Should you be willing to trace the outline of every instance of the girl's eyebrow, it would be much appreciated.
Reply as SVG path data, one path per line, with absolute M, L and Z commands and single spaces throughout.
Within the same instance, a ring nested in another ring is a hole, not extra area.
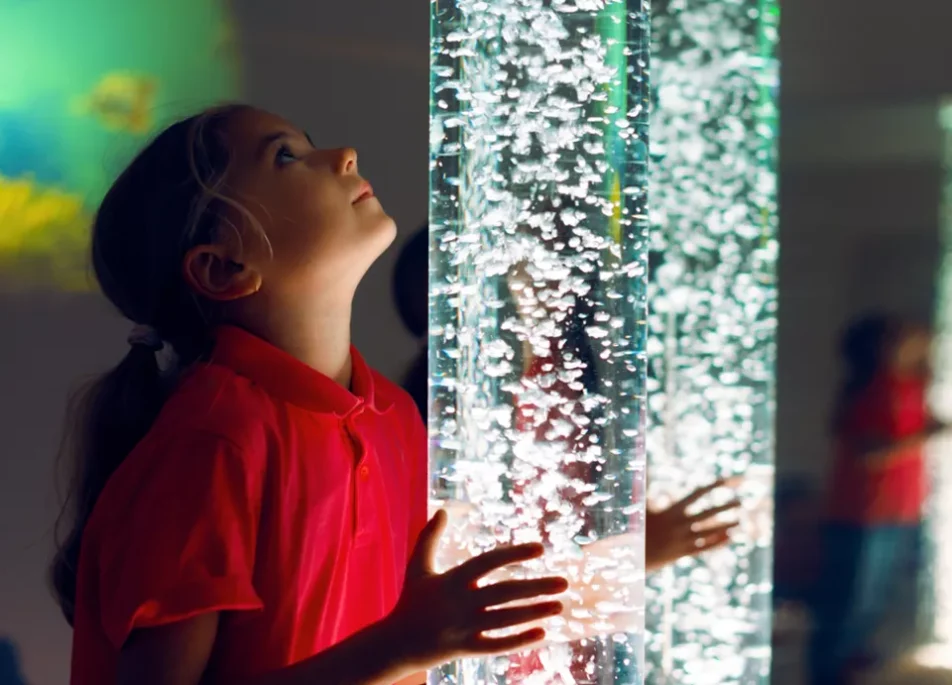
M 277 141 L 290 138 L 291 134 L 286 131 L 278 131 L 265 135 L 260 141 L 256 155 L 256 157 L 260 157 L 264 155 L 273 143 Z
M 308 133 L 302 132 L 282 130 L 273 132 L 262 137 L 258 149 L 256 156 L 259 158 L 264 155 L 273 143 L 277 141 L 301 137 L 305 138 L 312 147 L 315 147 L 313 141 Z

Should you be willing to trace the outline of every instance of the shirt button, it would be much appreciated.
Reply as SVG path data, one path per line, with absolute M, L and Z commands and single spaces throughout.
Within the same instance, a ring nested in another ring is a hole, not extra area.
M 359 476 L 362 480 L 366 480 L 369 477 L 370 469 L 368 465 L 365 464 L 360 467 L 358 472 Z

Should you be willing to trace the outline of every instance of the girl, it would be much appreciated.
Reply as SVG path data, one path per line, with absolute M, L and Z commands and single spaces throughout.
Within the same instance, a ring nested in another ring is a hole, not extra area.
M 350 343 L 351 300 L 362 275 L 394 238 L 395 226 L 358 173 L 354 150 L 316 150 L 307 136 L 276 116 L 241 105 L 212 110 L 170 126 L 137 157 L 108 192 L 96 217 L 91 248 L 95 272 L 105 294 L 135 327 L 126 359 L 90 389 L 71 438 L 79 472 L 71 500 L 75 522 L 52 567 L 53 582 L 64 612 L 74 629 L 72 685 L 194 685 L 200 682 L 227 685 L 361 685 L 423 682 L 422 670 L 454 658 L 522 649 L 543 639 L 539 628 L 490 639 L 483 631 L 517 627 L 561 612 L 561 603 L 538 599 L 567 589 L 561 577 L 477 585 L 491 571 L 541 555 L 540 545 L 496 548 L 443 575 L 433 572 L 434 549 L 446 519 L 442 512 L 427 523 L 426 433 L 410 398 L 368 367 Z M 497 608 L 515 600 L 531 600 L 518 607 Z
M 887 609 L 902 566 L 915 552 L 925 492 L 924 443 L 940 428 L 927 411 L 928 362 L 931 338 L 925 329 L 883 316 L 870 316 L 852 325 L 844 336 L 841 349 L 847 372 L 834 420 L 836 454 L 825 537 L 821 595 L 817 606 L 813 653 L 814 684 L 842 683 L 851 661 L 866 650 Z

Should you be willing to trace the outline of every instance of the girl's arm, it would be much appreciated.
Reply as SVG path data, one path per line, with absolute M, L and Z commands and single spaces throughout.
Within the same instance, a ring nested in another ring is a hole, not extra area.
M 933 420 L 925 429 L 909 436 L 894 441 L 868 441 L 860 447 L 861 458 L 866 466 L 874 471 L 887 469 L 895 465 L 919 456 L 916 450 L 937 434 L 945 429 L 945 425 Z
M 162 627 L 146 629 L 134 632 L 120 654 L 117 685 L 199 685 L 209 662 L 218 628 L 219 614 L 209 613 Z M 389 685 L 406 676 L 410 670 L 402 663 L 397 652 L 398 640 L 388 634 L 387 622 L 373 625 L 312 658 L 288 668 L 255 679 L 236 681 L 233 685 Z
M 503 568 L 541 557 L 543 546 L 534 544 L 500 547 L 473 558 L 444 573 L 435 572 L 434 559 L 437 541 L 446 523 L 446 513 L 438 512 L 422 531 L 407 569 L 404 587 L 396 607 L 388 617 L 309 659 L 260 677 L 228 682 L 224 685 L 389 685 L 437 665 L 463 657 L 488 656 L 521 650 L 544 639 L 544 630 L 529 629 L 502 637 L 488 637 L 485 633 L 528 625 L 563 612 L 559 601 L 539 601 L 545 597 L 564 593 L 568 582 L 558 577 L 480 584 L 480 580 Z M 218 629 L 219 613 L 208 612 L 167 625 L 133 631 L 120 652 L 116 685 L 200 685 L 210 662 Z M 504 605 L 525 600 L 531 603 L 508 607 Z
M 403 679 L 394 685 L 426 685 L 427 681 L 427 672 L 423 671 Z

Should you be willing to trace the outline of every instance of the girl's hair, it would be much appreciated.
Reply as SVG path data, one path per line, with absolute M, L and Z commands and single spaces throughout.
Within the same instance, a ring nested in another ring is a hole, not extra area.
M 72 479 L 56 528 L 69 521 L 68 534 L 58 539 L 58 549 L 50 570 L 53 589 L 67 622 L 73 622 L 78 560 L 84 527 L 105 484 L 131 450 L 148 432 L 164 403 L 170 378 L 180 369 L 202 358 L 209 351 L 214 313 L 188 286 L 182 274 L 184 256 L 191 247 L 214 241 L 219 228 L 237 214 L 248 220 L 250 215 L 224 191 L 231 154 L 226 128 L 235 114 L 248 108 L 243 105 L 227 105 L 181 120 L 163 131 L 135 158 L 107 192 L 96 215 L 92 229 L 91 255 L 94 272 L 102 291 L 123 316 L 139 325 L 151 327 L 171 350 L 175 368 L 161 372 L 155 352 L 145 345 L 132 345 L 121 363 L 74 397 L 61 453 L 71 461 Z
M 858 319 L 848 326 L 841 338 L 839 351 L 844 367 L 844 376 L 834 420 L 834 430 L 841 428 L 848 408 L 859 394 L 867 388 L 888 361 L 891 346 L 900 330 L 901 322 L 895 318 L 886 314 L 874 313 Z

